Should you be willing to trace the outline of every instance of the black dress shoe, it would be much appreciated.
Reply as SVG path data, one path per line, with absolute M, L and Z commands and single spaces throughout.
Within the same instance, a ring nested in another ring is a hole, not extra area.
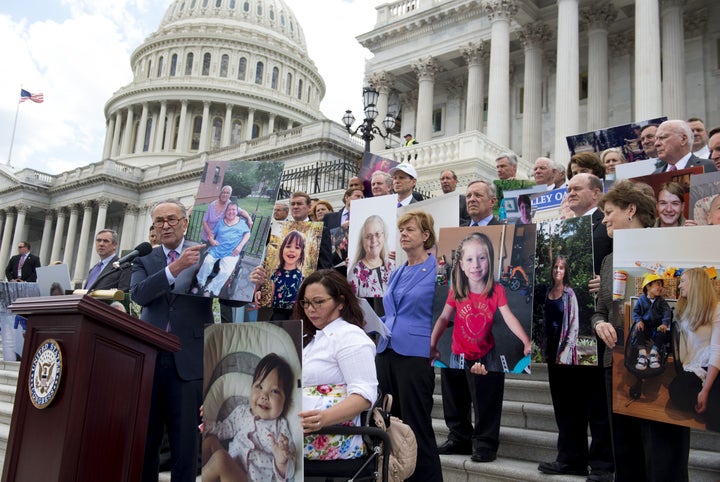
M 491 462 L 497 459 L 496 453 L 490 450 L 484 449 L 479 449 L 472 454 L 471 459 L 474 462 L 484 463 Z
M 586 480 L 588 482 L 614 482 L 614 473 L 612 472 L 600 470 L 592 469 Z
M 587 476 L 588 472 L 586 467 L 573 466 L 557 461 L 545 462 L 539 464 L 538 470 L 546 474 L 557 475 L 574 475 Z
M 468 455 L 472 454 L 472 447 L 470 443 L 465 443 L 454 441 L 449 439 L 438 447 L 438 453 L 441 455 L 453 454 Z

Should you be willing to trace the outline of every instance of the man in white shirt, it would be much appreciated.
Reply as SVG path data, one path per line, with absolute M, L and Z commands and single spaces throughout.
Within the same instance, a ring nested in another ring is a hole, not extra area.
M 415 188 L 417 180 L 417 172 L 413 166 L 408 163 L 401 163 L 389 171 L 393 178 L 393 189 L 398 197 L 398 207 L 408 205 L 417 202 L 412 195 L 413 189 Z
M 658 126 L 654 124 L 648 124 L 641 128 L 640 136 L 640 140 L 642 147 L 643 151 L 648 159 L 652 159 L 657 157 L 657 152 L 655 146 L 655 138 Z
M 687 119 L 687 122 L 693 133 L 693 142 L 692 149 L 693 155 L 699 158 L 708 159 L 710 158 L 710 151 L 708 147 L 708 135 L 703 120 L 695 117 Z
M 114 230 L 104 229 L 97 233 L 95 241 L 95 249 L 100 259 L 97 264 L 90 269 L 85 287 L 85 289 L 90 290 L 111 289 L 115 288 L 124 291 L 128 291 L 130 287 L 131 273 L 130 266 L 120 269 L 114 269 L 112 263 L 118 260 L 116 252 L 118 244 L 117 239 L 117 234 Z
M 710 131 L 709 135 L 709 139 L 708 146 L 710 150 L 710 158 L 713 162 L 716 168 L 720 170 L 720 127 L 716 127 Z
M 371 189 L 373 197 L 381 196 L 390 194 L 392 191 L 393 180 L 391 175 L 386 172 L 381 171 L 377 171 L 372 174 L 371 179 Z
M 461 222 L 461 226 L 480 226 L 498 224 L 493 215 L 493 209 L 496 199 L 495 185 L 483 180 L 476 180 L 469 184 L 466 191 L 466 205 L 468 214 L 470 218 L 469 222 L 465 223 Z
M 496 168 L 499 180 L 511 180 L 515 179 L 517 170 L 517 165 L 518 161 L 516 156 L 511 153 L 503 154 L 496 159 Z
M 533 170 L 533 178 L 538 185 L 546 185 L 548 190 L 551 190 L 555 188 L 555 179 L 557 175 L 557 168 L 554 161 L 546 157 L 539 157 L 535 162 Z

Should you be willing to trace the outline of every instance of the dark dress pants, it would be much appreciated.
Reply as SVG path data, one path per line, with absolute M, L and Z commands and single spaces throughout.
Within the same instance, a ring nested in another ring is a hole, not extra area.
M 376 366 L 380 390 L 383 394 L 391 394 L 393 397 L 392 414 L 398 417 L 411 427 L 417 440 L 417 464 L 413 475 L 406 481 L 413 482 L 442 482 L 442 471 L 434 433 L 432 426 L 432 412 L 435 375 L 428 358 L 405 356 L 396 353 L 390 348 L 376 356 Z
M 603 371 L 602 367 L 592 366 L 557 365 L 549 362 L 548 367 L 549 383 L 556 422 L 558 427 L 557 461 L 574 467 L 585 468 L 589 465 L 593 470 L 610 472 L 614 470 L 611 436 Z M 590 428 L 591 442 L 588 448 L 587 435 L 588 425 Z
M 143 482 L 157 482 L 159 467 L 159 449 L 163 434 L 163 428 L 167 427 L 171 456 L 171 481 L 176 482 L 193 482 L 197 475 L 198 450 L 200 437 L 198 427 L 200 423 L 199 408 L 202 402 L 202 380 L 185 381 L 178 377 L 173 353 L 159 352 L 156 364 L 143 467 Z
M 464 369 L 441 369 L 441 379 L 444 419 L 450 431 L 448 439 L 463 444 L 468 444 L 472 442 L 473 450 L 484 449 L 497 453 L 498 448 L 504 390 L 505 373 L 500 372 L 490 372 L 486 375 L 475 375 L 471 373 L 469 366 Z M 475 426 L 472 425 L 470 416 L 471 402 L 474 408 Z

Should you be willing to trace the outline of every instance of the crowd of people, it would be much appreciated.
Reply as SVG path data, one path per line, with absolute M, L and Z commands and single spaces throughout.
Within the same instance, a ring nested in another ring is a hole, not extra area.
M 333 251 L 329 230 L 349 225 L 351 201 L 365 196 L 362 179 L 352 178 L 340 209 L 300 192 L 291 194 L 289 204 L 275 203 L 273 220 L 323 222 L 317 272 L 302 276 L 306 239 L 296 230 L 285 237 L 279 249 L 279 264 L 273 272 L 257 266 L 249 276 L 256 286 L 271 281 L 276 304 L 271 319 L 302 319 L 303 409 L 299 414 L 304 435 L 302 456 L 311 459 L 354 458 L 366 451 L 358 436 L 337 436 L 330 445 L 318 442 L 317 430 L 337 424 L 360 424 L 359 415 L 374 405 L 379 393 L 394 395 L 393 413 L 414 429 L 418 448 L 417 467 L 410 481 L 442 481 L 441 454 L 462 454 L 481 464 L 497 459 L 505 377 L 495 352 L 492 330 L 495 313 L 522 344 L 524 354 L 531 353 L 531 343 L 495 277 L 493 245 L 480 231 L 463 238 L 455 251 L 450 291 L 439 319 L 433 319 L 433 300 L 438 262 L 433 217 L 422 210 L 404 212 L 393 226 L 376 214 L 362 218 L 354 259 Z M 572 260 L 561 253 L 552 260 L 551 284 L 542 302 L 544 315 L 543 355 L 548 364 L 549 385 L 558 428 L 557 459 L 538 465 L 542 473 L 587 476 L 587 481 L 688 480 L 689 428 L 612 413 L 612 350 L 623 337 L 624 321 L 618 317 L 612 294 L 613 235 L 619 229 L 695 225 L 683 215 L 685 187 L 672 181 L 662 186 L 656 198 L 650 186 L 619 180 L 604 194 L 602 179 L 613 179 L 618 165 L 627 162 L 621 149 L 612 148 L 599 153 L 575 153 L 565 169 L 546 156 L 535 160 L 532 180 L 551 189 L 566 186 L 568 216 L 592 216 L 594 277 L 587 287 L 570 287 L 567 274 Z M 279 360 L 262 358 L 253 375 L 253 396 L 223 421 L 203 426 L 202 458 L 195 443 L 202 418 L 202 332 L 204 324 L 213 322 L 210 298 L 177 295 L 185 288 L 216 296 L 241 253 L 252 226 L 252 218 L 231 200 L 232 188 L 224 186 L 202 221 L 202 245 L 184 239 L 189 220 L 184 206 L 175 200 L 162 201 L 152 208 L 152 227 L 158 243 L 149 255 L 136 259 L 129 284 L 133 300 L 142 306 L 142 319 L 181 338 L 181 351 L 158 355 L 142 480 L 158 480 L 158 448 L 167 426 L 174 480 L 194 480 L 199 460 L 206 480 L 286 480 L 299 464 L 284 420 L 298 415 L 287 413 L 290 386 L 286 368 Z M 709 429 L 720 429 L 720 306 L 707 274 L 701 269 L 687 269 L 680 280 L 677 315 L 683 342 L 682 370 L 670 385 L 670 402 L 685 410 L 704 415 Z M 709 137 L 692 122 L 673 120 L 641 129 L 641 144 L 648 157 L 657 157 L 657 173 L 698 165 L 708 172 L 720 167 L 720 129 L 713 129 L 707 149 L 697 143 Z M 501 224 L 492 213 L 497 201 L 494 183 L 480 179 L 469 182 L 458 206 L 461 227 Z M 417 170 L 407 161 L 386 172 L 376 170 L 368 181 L 372 197 L 396 194 L 398 207 L 416 203 Z M 578 366 L 577 335 L 579 314 L 575 289 L 597 293 L 597 310 L 590 321 L 598 340 L 599 367 Z M 438 447 L 431 420 L 436 377 L 432 362 L 439 358 L 438 339 L 453 319 L 451 367 L 441 370 L 444 417 L 449 430 L 448 439 Z M 372 337 L 366 334 L 358 297 L 381 299 L 380 316 L 390 336 Z M 649 349 L 638 364 L 652 367 L 657 360 L 650 342 L 663 343 L 648 332 L 657 325 L 639 307 L 637 322 L 643 324 Z M 517 179 L 518 158 L 505 153 L 496 160 L 498 180 Z M 116 234 L 101 230 L 96 241 L 101 260 L 115 259 Z M 24 279 L 26 258 L 13 257 L 6 273 L 8 279 Z M 444 194 L 457 191 L 458 177 L 452 170 L 444 170 L 439 180 Z M 720 224 L 720 196 L 708 200 L 706 224 Z M 394 229 L 407 262 L 395 265 L 394 249 L 386 240 Z M 644 283 L 648 306 L 660 296 L 654 278 Z M 244 420 L 252 421 L 257 450 L 249 449 Z M 207 278 L 216 260 L 228 260 L 209 283 Z M 338 270 L 338 260 L 346 262 L 346 274 Z M 188 267 L 202 266 L 196 276 Z M 218 443 L 229 439 L 229 450 Z M 481 331 L 474 323 L 485 319 Z

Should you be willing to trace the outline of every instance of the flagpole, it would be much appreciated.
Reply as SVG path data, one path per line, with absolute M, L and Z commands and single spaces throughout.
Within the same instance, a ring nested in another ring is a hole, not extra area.
M 7 162 L 7 166 L 12 167 L 11 164 L 11 157 L 13 148 L 15 132 L 16 132 L 16 127 L 18 118 L 20 101 L 18 100 L 16 108 L 16 113 L 13 127 L 11 140 Z M 22 89 L 22 84 L 21 86 L 21 91 Z

